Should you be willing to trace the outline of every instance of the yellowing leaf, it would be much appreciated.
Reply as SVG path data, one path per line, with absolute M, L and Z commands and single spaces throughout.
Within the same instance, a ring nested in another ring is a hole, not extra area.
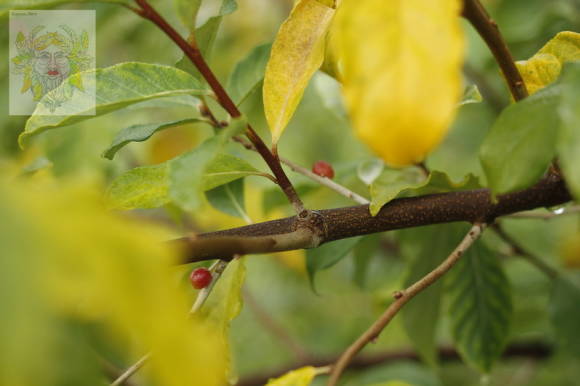
M 293 9 L 289 17 L 281 26 L 272 47 L 270 58 L 267 65 L 264 80 L 263 93 L 265 114 L 272 134 L 272 142 L 276 144 L 294 112 L 312 75 L 320 68 L 324 58 L 324 48 L 326 35 L 335 11 L 332 7 L 327 5 L 334 1 L 300 0 Z
M 420 162 L 444 137 L 452 120 L 461 92 L 461 70 L 464 46 L 459 17 L 462 2 L 458 0 L 343 0 L 332 28 L 335 35 L 332 43 L 338 56 L 343 85 L 343 93 L 352 122 L 358 137 L 391 166 L 404 166 Z
M 559 33 L 545 45 L 533 56 L 529 59 L 525 61 L 518 61 L 516 64 L 523 78 L 529 93 L 532 94 L 544 87 L 553 82 L 559 77 L 563 64 L 570 61 L 580 60 L 580 33 L 565 31 Z
M 289 372 L 281 377 L 275 379 L 271 379 L 266 386 L 307 386 L 311 383 L 314 378 L 318 373 L 317 369 L 311 366 L 306 366 Z
M 214 327 L 187 318 L 189 304 L 185 293 L 179 290 L 174 281 L 173 268 L 177 255 L 165 243 L 169 235 L 165 230 L 115 216 L 102 207 L 100 195 L 84 187 L 56 188 L 46 183 L 24 184 L 14 181 L 10 184 L 0 183 L 0 215 L 5 225 L 0 225 L 2 250 L 0 278 L 2 292 L 8 301 L 0 305 L 3 317 L 0 323 L 0 330 L 10 333 L 10 342 L 3 341 L 3 346 L 17 349 L 9 353 L 22 360 L 20 367 L 12 367 L 15 361 L 0 354 L 0 384 L 25 386 L 63 384 L 63 379 L 78 384 L 83 383 L 60 377 L 76 370 L 74 364 L 79 352 L 84 352 L 86 361 L 94 360 L 94 353 L 81 341 L 74 339 L 62 339 L 65 330 L 56 328 L 74 320 L 100 326 L 108 333 L 103 335 L 117 349 L 128 354 L 127 360 L 134 360 L 151 350 L 152 354 L 144 371 L 149 374 L 153 383 L 163 385 L 222 385 L 224 380 L 224 348 L 218 332 Z M 66 355 L 62 350 L 65 342 L 76 347 Z M 22 307 L 11 306 L 24 302 Z M 10 278 L 16 272 L 20 277 Z M 6 331 L 7 326 L 16 327 Z

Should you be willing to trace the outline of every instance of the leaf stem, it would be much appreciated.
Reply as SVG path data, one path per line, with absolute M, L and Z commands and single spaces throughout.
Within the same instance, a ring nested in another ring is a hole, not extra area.
M 456 248 L 440 265 L 405 290 L 395 292 L 394 296 L 395 300 L 377 320 L 352 344 L 346 349 L 333 366 L 327 386 L 336 386 L 342 373 L 357 353 L 361 351 L 368 343 L 376 339 L 403 306 L 416 295 L 434 283 L 450 270 L 459 260 L 465 252 L 481 235 L 487 224 L 484 223 L 480 224 L 475 224 Z
M 489 15 L 479 0 L 464 0 L 464 6 L 462 14 L 473 26 L 488 46 L 495 58 L 504 76 L 514 100 L 518 101 L 528 96 L 528 92 L 522 77 L 515 64 L 511 53 L 500 32 L 497 24 Z
M 147 0 L 135 0 L 141 9 L 131 9 L 140 16 L 152 22 L 156 25 L 177 45 L 196 67 L 213 91 L 217 100 L 220 104 L 228 113 L 233 118 L 241 117 L 241 113 L 220 82 L 207 64 L 200 51 L 195 44 L 195 39 L 190 39 L 189 43 L 149 4 Z M 255 147 L 258 152 L 270 168 L 276 178 L 278 184 L 285 194 L 298 215 L 306 215 L 304 207 L 302 202 L 281 166 L 280 161 L 268 148 L 249 123 L 246 128 L 246 135 Z

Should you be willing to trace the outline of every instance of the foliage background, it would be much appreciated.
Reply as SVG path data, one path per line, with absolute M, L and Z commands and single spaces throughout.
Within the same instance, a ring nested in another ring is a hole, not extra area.
M 391 232 L 382 236 L 381 246 L 369 262 L 363 285 L 352 279 L 364 267 L 351 256 L 316 276 L 317 295 L 313 294 L 304 268 L 302 251 L 270 256 L 248 256 L 245 290 L 305 351 L 316 357 L 336 356 L 373 321 L 389 302 L 393 291 L 401 288 L 408 266 L 398 245 L 401 232 Z M 52 162 L 51 173 L 63 180 L 74 180 L 90 176 L 106 184 L 123 171 L 136 166 L 159 163 L 193 147 L 211 134 L 205 125 L 191 125 L 162 132 L 146 143 L 130 144 L 113 163 L 100 156 L 117 131 L 131 124 L 174 120 L 191 116 L 191 108 L 134 108 L 121 111 L 43 135 L 35 147 L 23 153 L 18 149 L 16 139 L 27 117 L 9 117 L 7 95 L 6 91 L 0 95 L 0 168 L 15 160 L 23 167 L 30 164 L 42 153 Z M 320 72 L 311 83 L 297 112 L 280 143 L 280 154 L 306 167 L 320 158 L 331 162 L 337 173 L 337 181 L 364 195 L 368 190 L 357 176 L 357 166 L 373 157 L 354 137 L 343 110 L 333 108 L 339 103 L 337 83 Z M 465 24 L 469 47 L 466 68 L 466 83 L 478 83 L 484 98 L 484 102 L 461 107 L 450 135 L 426 162 L 432 170 L 444 170 L 457 181 L 469 172 L 482 176 L 477 150 L 501 107 L 509 103 L 509 95 L 489 51 L 471 28 Z M 124 61 L 136 61 L 174 65 L 181 55 L 177 48 L 151 24 L 142 20 L 121 7 L 105 4 L 83 4 L 69 8 L 97 9 L 97 67 L 104 67 Z M 490 0 L 484 2 L 499 25 L 516 59 L 527 59 L 556 33 L 563 30 L 580 31 L 580 4 L 574 0 Z M 221 79 L 225 80 L 235 64 L 255 46 L 272 41 L 279 25 L 291 7 L 291 0 L 239 0 L 239 11 L 225 17 L 210 63 Z M 231 330 L 235 366 L 241 379 L 254 373 L 268 373 L 295 361 L 295 355 L 284 340 L 270 330 L 247 302 Z M 501 259 L 513 287 L 515 314 L 509 341 L 536 340 L 553 341 L 546 313 L 550 287 L 547 279 L 519 258 L 507 257 Z M 577 276 L 580 265 L 579 252 L 563 253 L 563 246 L 579 239 L 579 216 L 567 216 L 547 222 L 532 220 L 504 220 L 505 228 L 531 250 L 554 265 L 569 268 Z M 460 362 L 445 363 L 436 368 L 405 361 L 348 373 L 349 384 L 356 385 L 397 379 L 418 385 L 474 385 L 481 383 L 481 375 Z M 489 377 L 489 384 L 524 385 L 575 385 L 580 376 L 580 358 L 557 351 L 554 356 L 540 362 L 527 359 L 501 360 Z M 220 213 L 208 206 L 193 215 L 179 214 L 180 221 L 174 222 L 175 210 L 138 210 L 138 215 L 170 225 L 177 230 L 213 230 L 244 224 L 241 220 Z M 283 203 L 272 184 L 250 176 L 245 182 L 247 211 L 255 222 L 291 214 L 287 205 L 268 207 L 259 198 L 270 197 L 276 202 Z M 292 173 L 291 178 L 305 192 L 304 201 L 309 208 L 328 208 L 351 205 L 347 200 Z M 366 353 L 408 348 L 410 343 L 401 325 L 401 318 L 397 318 Z M 263 115 L 260 92 L 243 105 L 243 110 L 264 138 L 269 136 Z M 180 25 L 170 1 L 154 1 L 154 5 L 175 25 Z M 239 154 L 264 171 L 261 159 L 232 144 L 229 152 Z M 449 327 L 444 312 L 438 338 L 440 344 L 450 344 Z M 0 88 L 8 90 L 8 59 L 0 62 Z M 1 28 L 0 33 L 2 57 L 8 58 L 8 28 Z M 489 233 L 485 239 L 500 250 L 507 249 Z M 217 3 L 208 1 L 201 15 L 210 15 Z

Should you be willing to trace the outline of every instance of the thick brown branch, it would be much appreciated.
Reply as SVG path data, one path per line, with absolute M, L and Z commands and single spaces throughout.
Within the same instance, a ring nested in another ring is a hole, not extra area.
M 564 182 L 558 174 L 552 173 L 532 187 L 518 192 L 498 196 L 494 203 L 489 190 L 485 189 L 429 195 L 420 197 L 396 199 L 384 206 L 376 216 L 371 216 L 367 205 L 322 210 L 315 212 L 318 216 L 314 222 L 300 221 L 295 216 L 226 230 L 202 234 L 192 238 L 187 237 L 173 241 L 184 248 L 183 263 L 215 259 L 231 259 L 234 253 L 243 254 L 265 253 L 286 250 L 311 248 L 327 242 L 357 236 L 398 229 L 450 222 L 491 222 L 497 217 L 535 208 L 559 205 L 570 201 L 571 197 L 565 186 Z
M 513 58 L 502 36 L 496 23 L 490 17 L 482 5 L 479 0 L 465 0 L 464 3 L 463 15 L 474 27 L 490 49 L 501 69 L 508 85 L 511 93 L 516 101 L 526 98 L 528 94 L 525 84 L 515 64 Z

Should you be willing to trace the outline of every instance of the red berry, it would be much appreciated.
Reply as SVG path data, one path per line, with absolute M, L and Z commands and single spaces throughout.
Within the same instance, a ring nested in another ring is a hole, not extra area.
M 207 287 L 211 283 L 212 279 L 212 274 L 208 269 L 204 268 L 197 268 L 192 272 L 190 276 L 190 280 L 192 284 L 195 289 L 201 289 Z
M 312 168 L 312 172 L 322 177 L 326 177 L 330 179 L 334 178 L 334 171 L 331 165 L 328 163 L 324 161 L 319 161 L 315 162 Z

